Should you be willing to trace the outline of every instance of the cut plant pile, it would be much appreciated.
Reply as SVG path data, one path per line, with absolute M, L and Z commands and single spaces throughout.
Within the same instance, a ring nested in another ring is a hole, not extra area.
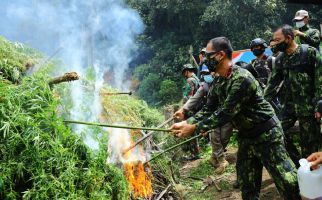
M 25 70 L 25 62 L 37 54 L 24 48 L 0 38 L 0 69 L 2 73 L 0 80 L 0 199 L 118 199 L 128 199 L 128 188 L 127 183 L 121 171 L 114 167 L 106 164 L 106 146 L 102 146 L 101 150 L 94 154 L 83 142 L 79 137 L 74 134 L 63 124 L 62 120 L 56 113 L 59 102 L 54 96 L 48 84 L 49 78 L 40 72 L 30 77 L 21 77 Z M 17 86 L 12 84 L 20 82 Z

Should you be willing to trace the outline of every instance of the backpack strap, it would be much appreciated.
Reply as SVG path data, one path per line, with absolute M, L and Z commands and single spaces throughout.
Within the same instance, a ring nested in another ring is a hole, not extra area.
M 308 51 L 309 45 L 305 44 L 301 44 L 300 53 L 300 62 L 302 66 L 308 65 L 309 64 L 308 61 Z
M 272 69 L 275 69 L 276 67 L 276 57 L 272 56 Z

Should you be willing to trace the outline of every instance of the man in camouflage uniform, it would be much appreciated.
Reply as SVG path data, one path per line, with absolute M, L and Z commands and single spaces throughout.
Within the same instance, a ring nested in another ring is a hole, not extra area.
M 281 195 L 286 199 L 294 200 L 299 199 L 299 195 L 295 165 L 289 157 L 283 143 L 283 133 L 281 125 L 271 105 L 264 99 L 262 90 L 258 82 L 248 71 L 232 64 L 232 48 L 228 39 L 224 37 L 220 37 L 210 40 L 207 46 L 206 58 L 206 64 L 211 71 L 215 71 L 220 76 L 214 83 L 218 87 L 214 87 L 209 91 L 207 104 L 202 110 L 186 121 L 174 124 L 171 128 L 174 135 L 178 137 L 185 137 L 190 135 L 195 132 L 204 132 L 221 126 L 231 121 L 238 131 L 238 141 L 239 145 L 237 166 L 239 164 L 238 173 L 240 177 L 242 194 L 243 199 L 259 199 L 261 184 L 263 165 L 266 168 L 272 177 Z
M 314 29 L 309 26 L 309 15 L 307 11 L 303 10 L 298 10 L 300 11 L 297 11 L 293 20 L 296 24 L 296 28 L 298 28 L 298 30 L 294 30 L 295 40 L 297 44 L 307 44 L 318 49 L 319 49 L 320 41 L 320 34 L 318 29 Z
M 209 135 L 212 148 L 212 155 L 209 161 L 211 165 L 215 168 L 215 173 L 222 174 L 229 165 L 228 161 L 226 159 L 224 152 L 228 144 L 233 131 L 233 127 L 231 123 L 227 123 L 221 127 L 219 127 L 213 130 L 209 131 Z M 174 117 L 181 120 L 181 121 L 194 114 L 201 109 L 200 105 L 204 106 L 206 102 L 204 100 L 208 93 L 210 88 L 216 86 L 212 84 L 213 80 L 213 75 L 209 74 L 208 68 L 204 65 L 200 72 L 204 80 L 194 96 L 187 101 L 182 108 L 177 111 L 174 115 Z M 204 73 L 207 72 L 208 74 Z
M 195 73 L 197 69 L 190 64 L 185 64 L 183 67 L 182 71 L 182 75 L 186 78 L 186 84 L 184 85 L 183 92 L 183 103 L 187 102 L 189 98 L 193 96 L 196 92 L 200 85 L 199 80 Z
M 186 83 L 183 89 L 183 104 L 187 103 L 189 99 L 195 95 L 200 85 L 200 82 L 198 78 L 195 73 L 197 69 L 190 64 L 185 64 L 183 67 L 182 71 L 182 75 L 186 78 Z M 198 139 L 194 139 L 189 143 L 183 146 L 183 150 L 185 151 L 189 151 L 191 155 L 186 157 L 187 160 L 193 160 L 198 159 L 200 158 L 199 153 L 199 144 Z
M 250 48 L 256 58 L 252 60 L 250 65 L 253 67 L 257 74 L 257 77 L 255 77 L 261 84 L 264 88 L 267 83 L 268 78 L 271 72 L 271 70 L 268 66 L 268 56 L 264 53 L 266 48 L 268 47 L 266 41 L 260 38 L 255 38 L 257 39 L 252 40 L 250 44 Z
M 276 67 L 273 71 L 265 91 L 265 97 L 268 101 L 275 95 L 274 93 L 280 82 L 284 80 L 284 84 L 287 90 L 284 90 L 284 104 L 280 114 L 280 118 L 285 135 L 286 148 L 295 164 L 298 164 L 299 159 L 305 157 L 318 150 L 320 143 L 320 134 L 319 127 L 314 115 L 316 115 L 316 119 L 320 118 L 320 112 L 315 112 L 315 108 L 322 95 L 322 68 L 321 57 L 319 53 L 316 49 L 305 44 L 299 45 L 294 42 L 294 34 L 291 26 L 287 25 L 282 25 L 274 34 L 274 39 L 277 43 L 276 48 L 283 53 L 279 59 Z M 295 120 L 299 120 L 300 132 L 290 134 L 287 130 L 294 126 Z

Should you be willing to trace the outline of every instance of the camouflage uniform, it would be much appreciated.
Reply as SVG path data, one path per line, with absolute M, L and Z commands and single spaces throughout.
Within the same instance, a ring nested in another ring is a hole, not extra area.
M 258 77 L 255 78 L 262 84 L 265 85 L 267 84 L 268 77 L 269 77 L 271 73 L 271 69 L 269 68 L 268 61 L 268 56 L 266 55 L 264 55 L 262 59 L 260 59 L 256 58 L 251 61 L 252 68 L 253 67 L 257 73 Z
M 247 70 L 234 66 L 231 74 L 228 78 L 220 77 L 214 84 L 219 87 L 214 87 L 209 91 L 207 104 L 204 108 L 186 121 L 190 124 L 196 124 L 196 132 L 202 132 L 217 128 L 231 121 L 238 130 L 238 141 L 239 145 L 237 166 L 239 164 L 238 171 L 240 178 L 243 199 L 258 199 L 260 191 L 262 167 L 264 165 L 274 180 L 279 191 L 285 199 L 299 199 L 296 170 L 295 166 L 289 157 L 285 149 L 283 142 L 283 132 L 280 124 L 271 105 L 264 99 L 262 90 L 256 80 Z M 275 123 L 268 127 L 265 125 L 273 119 Z M 259 127 L 265 127 L 265 129 L 259 129 Z
M 311 46 L 317 48 L 315 49 L 319 49 L 320 41 L 320 35 L 319 30 L 311 28 L 309 25 L 305 25 L 305 26 L 299 29 L 299 31 L 303 32 L 306 35 L 302 36 L 296 36 L 295 38 L 295 42 L 298 44 L 307 44 Z
M 209 135 L 210 141 L 212 148 L 212 158 L 217 165 L 219 165 L 222 160 L 225 159 L 224 151 L 229 142 L 229 140 L 232 134 L 233 128 L 231 123 L 227 123 L 227 124 L 210 131 Z M 215 84 L 209 84 L 205 82 L 203 82 L 198 90 L 195 95 L 188 100 L 183 107 L 184 111 L 190 116 L 200 110 L 199 104 L 205 105 L 204 99 L 206 95 L 207 97 L 208 91 L 212 88 L 210 87 L 215 87 Z
M 184 104 L 188 102 L 189 99 L 195 95 L 199 87 L 200 83 L 198 77 L 194 74 L 193 73 L 192 77 L 187 78 L 186 83 L 183 89 L 183 102 Z M 199 152 L 199 144 L 198 139 L 195 139 L 185 145 L 181 146 L 184 151 L 190 151 L 191 154 L 193 158 L 198 156 Z
M 183 103 L 186 103 L 190 97 L 192 97 L 196 92 L 199 87 L 199 80 L 198 78 L 194 73 L 191 78 L 190 76 L 186 81 L 186 83 L 183 89 Z
M 283 79 L 285 88 L 284 92 L 284 104 L 280 114 L 280 118 L 285 135 L 286 147 L 294 163 L 298 164 L 299 159 L 305 157 L 318 150 L 320 141 L 320 134 L 319 127 L 314 117 L 314 113 L 316 101 L 322 97 L 322 70 L 321 57 L 315 48 L 309 47 L 307 45 L 307 59 L 308 63 L 302 64 L 300 59 L 301 53 L 301 44 L 291 55 L 284 54 L 276 68 L 273 70 L 271 78 L 269 80 L 268 85 L 265 91 L 265 98 L 269 100 L 274 96 L 274 90 Z M 299 119 L 300 132 L 290 134 L 287 130 L 294 126 L 295 121 Z M 299 141 L 295 140 L 299 137 Z

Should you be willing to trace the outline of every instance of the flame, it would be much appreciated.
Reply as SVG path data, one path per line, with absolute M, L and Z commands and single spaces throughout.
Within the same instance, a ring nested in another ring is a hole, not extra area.
M 147 198 L 151 196 L 153 192 L 151 180 L 152 175 L 151 172 L 146 174 L 144 164 L 140 161 L 136 162 L 138 163 L 131 162 L 129 163 L 125 163 L 124 166 L 125 175 L 132 191 L 132 194 L 135 199 L 138 198 Z
M 151 197 L 153 193 L 153 190 L 151 181 L 153 177 L 150 166 L 151 165 L 143 164 L 146 160 L 146 155 L 142 146 L 137 146 L 131 150 L 124 153 L 124 150 L 128 149 L 133 143 L 132 137 L 140 134 L 136 131 L 132 131 L 131 134 L 129 131 L 117 129 L 113 129 L 110 135 L 109 144 L 110 162 L 122 162 L 123 166 L 124 173 L 129 184 L 132 194 L 133 199 L 146 198 Z
M 138 147 L 125 153 L 124 158 L 125 160 L 129 160 L 129 162 L 124 162 L 123 164 L 124 172 L 130 187 L 132 191 L 133 198 L 147 198 L 151 196 L 153 192 L 151 180 L 152 178 L 152 173 L 149 165 L 144 166 L 144 165 L 142 161 L 142 157 L 146 158 L 145 157 L 144 152 L 142 146 L 138 146 Z M 133 144 L 133 141 L 130 142 Z M 132 134 L 133 136 L 133 131 Z

